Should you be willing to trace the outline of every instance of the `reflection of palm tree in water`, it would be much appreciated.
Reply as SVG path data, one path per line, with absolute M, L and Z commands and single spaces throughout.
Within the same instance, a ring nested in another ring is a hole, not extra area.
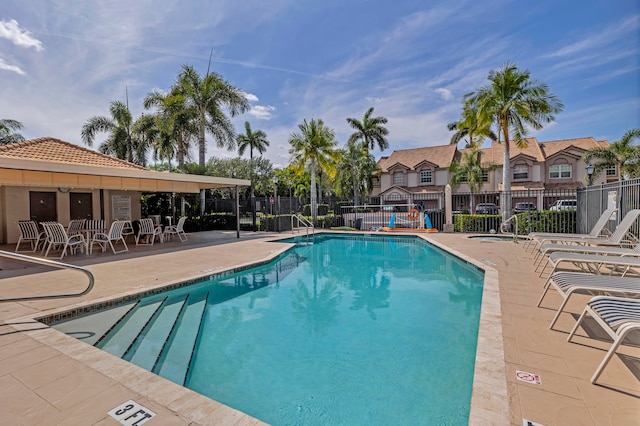
M 364 286 L 356 290 L 354 300 L 351 307 L 352 310 L 359 310 L 366 307 L 366 311 L 371 319 L 376 320 L 377 316 L 374 309 L 387 308 L 389 307 L 388 299 L 390 295 L 389 287 L 390 285 L 390 278 L 381 274 L 380 277 L 379 284 L 375 276 L 368 279 Z
M 473 280 L 466 279 L 467 283 L 465 284 L 460 278 L 453 276 L 448 277 L 448 279 L 455 287 L 455 292 L 449 292 L 449 301 L 456 303 L 464 303 L 464 312 L 465 316 L 475 315 L 480 311 L 481 301 L 480 297 L 478 297 L 478 285 L 474 285 Z
M 319 292 L 318 289 L 317 277 L 314 273 L 312 293 L 302 280 L 298 280 L 296 287 L 292 292 L 292 301 L 293 313 L 296 318 L 310 334 L 319 335 L 325 335 L 327 330 L 331 325 L 335 324 L 338 311 L 337 307 L 342 297 L 341 293 L 336 293 L 337 287 L 333 281 L 325 281 Z

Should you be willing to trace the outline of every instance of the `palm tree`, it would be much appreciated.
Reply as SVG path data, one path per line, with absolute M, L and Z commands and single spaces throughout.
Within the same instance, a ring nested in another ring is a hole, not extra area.
M 6 145 L 15 143 L 23 141 L 25 138 L 20 134 L 14 132 L 17 130 L 21 130 L 24 126 L 18 121 L 10 119 L 0 119 L 0 145 Z
M 640 172 L 639 168 L 640 160 L 640 146 L 631 145 L 634 138 L 640 138 L 640 127 L 627 131 L 620 140 L 612 143 L 607 148 L 597 148 L 587 151 L 583 156 L 583 161 L 588 164 L 594 159 L 602 160 L 594 165 L 594 169 L 593 178 L 607 168 L 614 167 L 619 171 L 619 181 L 625 176 L 631 178 L 640 177 Z
M 249 104 L 243 92 L 233 86 L 216 73 L 208 73 L 202 78 L 192 66 L 184 65 L 182 71 L 179 75 L 175 88 L 176 92 L 184 97 L 186 106 L 196 111 L 197 115 L 196 121 L 198 126 L 199 162 L 201 166 L 205 166 L 205 155 L 206 151 L 205 132 L 209 131 L 214 137 L 218 146 L 233 149 L 235 145 L 235 132 L 230 121 L 222 111 L 221 107 L 227 107 L 232 117 L 245 112 L 249 109 Z
M 462 116 L 458 121 L 447 124 L 448 131 L 455 131 L 451 138 L 450 144 L 456 145 L 467 136 L 468 138 L 465 144 L 465 148 L 479 148 L 486 136 L 488 137 L 493 141 L 497 140 L 497 137 L 491 129 L 491 123 L 487 123 L 481 126 L 478 122 L 477 118 L 478 118 L 476 111 L 464 109 L 462 115 Z
M 198 134 L 198 130 L 195 120 L 197 116 L 194 109 L 186 107 L 185 98 L 174 90 L 169 93 L 164 93 L 155 89 L 145 97 L 143 104 L 146 109 L 156 107 L 157 111 L 154 116 L 157 124 L 168 137 L 175 149 L 179 169 L 184 166 L 185 160 L 190 158 L 191 141 L 197 138 Z
M 483 184 L 483 175 L 485 170 L 493 168 L 495 166 L 488 164 L 483 165 L 481 159 L 481 151 L 476 148 L 472 148 L 462 154 L 461 160 L 452 162 L 449 168 L 449 172 L 451 176 L 450 183 L 453 188 L 457 187 L 462 183 L 467 183 L 470 191 L 470 205 L 469 203 L 470 212 L 473 212 L 474 204 L 474 194 L 479 192 Z
M 187 107 L 195 111 L 198 130 L 199 160 L 199 165 L 204 167 L 206 149 L 205 132 L 210 131 L 219 147 L 227 147 L 230 151 L 235 145 L 235 132 L 232 124 L 228 117 L 222 111 L 221 107 L 227 107 L 232 116 L 245 112 L 249 109 L 249 103 L 243 92 L 233 86 L 216 73 L 208 73 L 202 78 L 192 66 L 183 65 L 183 70 L 179 75 L 175 88 L 176 92 L 184 96 Z M 201 204 L 201 215 L 204 214 L 205 204 L 205 191 L 202 189 L 200 198 Z
M 247 147 L 249 147 L 251 173 L 250 177 L 251 183 L 250 190 L 250 194 L 252 206 L 252 221 L 254 232 L 256 229 L 256 222 L 255 199 L 253 180 L 253 176 L 254 172 L 253 167 L 253 150 L 256 149 L 260 154 L 264 153 L 269 145 L 266 133 L 261 130 L 252 131 L 250 124 L 247 120 L 245 123 L 245 134 L 237 136 L 238 151 L 240 156 L 243 155 Z
M 311 208 L 313 223 L 317 225 L 317 199 L 316 176 L 319 168 L 324 170 L 330 177 L 333 176 L 335 167 L 334 162 L 338 157 L 337 153 L 334 149 L 336 145 L 334 131 L 325 125 L 322 119 L 317 120 L 313 119 L 308 123 L 305 118 L 303 123 L 298 126 L 300 132 L 291 134 L 289 138 L 289 142 L 292 147 L 289 151 L 294 166 L 298 175 L 302 174 L 307 166 L 309 167 L 311 176 Z
M 361 141 L 366 150 L 373 149 L 377 145 L 382 152 L 390 146 L 386 137 L 387 137 L 389 133 L 388 129 L 383 125 L 387 123 L 387 118 L 381 116 L 379 117 L 370 117 L 375 107 L 371 107 L 365 112 L 362 122 L 354 118 L 348 118 L 346 119 L 348 123 L 355 131 L 348 139 L 348 143 L 354 143 L 358 141 Z
M 343 196 L 352 191 L 354 198 L 354 206 L 359 205 L 358 194 L 360 193 L 367 194 L 370 187 L 370 183 L 372 175 L 378 168 L 375 158 L 365 150 L 362 144 L 351 142 L 346 145 L 345 149 L 340 151 L 340 158 L 337 164 L 337 172 L 333 184 L 337 194 Z
M 134 136 L 133 127 L 134 126 L 132 114 L 126 105 L 119 101 L 111 101 L 110 108 L 111 117 L 99 116 L 95 116 L 89 119 L 83 126 L 81 132 L 81 136 L 84 143 L 92 147 L 95 136 L 98 132 L 108 132 L 110 134 L 106 141 L 100 145 L 99 151 L 106 154 L 116 156 L 117 158 L 143 165 L 146 163 L 146 151 L 148 147 L 141 141 Z
M 503 137 L 504 150 L 503 173 L 503 195 L 502 199 L 503 215 L 505 219 L 511 210 L 511 201 L 510 142 L 521 148 L 526 147 L 527 126 L 537 130 L 542 129 L 544 123 L 549 123 L 555 121 L 555 115 L 563 110 L 563 104 L 555 95 L 551 94 L 547 85 L 531 78 L 529 70 L 521 71 L 513 63 L 506 63 L 501 69 L 491 71 L 488 76 L 489 83 L 473 92 L 466 94 L 463 99 L 464 107 L 470 114 L 474 111 L 481 129 L 486 124 L 496 124 L 498 134 Z

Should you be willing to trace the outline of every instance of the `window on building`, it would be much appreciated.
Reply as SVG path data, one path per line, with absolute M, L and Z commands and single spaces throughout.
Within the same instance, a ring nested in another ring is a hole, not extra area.
M 571 165 L 569 164 L 561 164 L 559 165 L 554 165 L 550 166 L 549 171 L 549 175 L 550 179 L 560 179 L 571 178 L 572 174 Z
M 528 179 L 528 166 L 524 165 L 515 165 L 513 168 L 513 178 L 514 180 L 519 179 Z
M 421 171 L 420 174 L 420 183 L 424 184 L 427 183 L 431 183 L 432 181 L 432 171 Z
M 483 170 L 482 173 L 482 181 L 484 182 L 488 182 L 489 180 L 489 172 L 487 170 Z
M 405 177 L 404 173 L 395 173 L 393 176 L 393 184 L 396 185 L 404 185 L 405 181 Z
M 372 181 L 373 187 L 374 187 L 378 188 L 381 187 L 381 183 L 380 179 L 377 178 L 373 178 Z
M 617 175 L 616 166 L 614 165 L 611 166 L 605 169 L 606 173 L 606 176 L 615 176 Z

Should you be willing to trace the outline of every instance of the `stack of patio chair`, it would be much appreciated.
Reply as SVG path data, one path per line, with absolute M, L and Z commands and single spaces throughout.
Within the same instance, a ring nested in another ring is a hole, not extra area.
M 70 235 L 81 234 L 83 231 L 85 224 L 86 219 L 75 219 L 70 221 L 68 226 L 67 229 L 67 233 L 70 237 Z

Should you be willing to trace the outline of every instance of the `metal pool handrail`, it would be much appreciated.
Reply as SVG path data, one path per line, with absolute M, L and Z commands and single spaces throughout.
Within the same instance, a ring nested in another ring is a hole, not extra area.
M 300 214 L 295 214 L 291 216 L 291 223 L 292 233 L 294 233 L 294 219 L 297 219 L 299 227 L 301 223 L 304 226 L 306 230 L 306 234 L 308 237 L 309 232 L 309 228 L 311 228 L 312 234 L 314 234 L 314 230 L 315 228 L 312 222 L 311 222 Z
M 53 267 L 64 269 L 72 269 L 86 274 L 89 279 L 89 284 L 85 290 L 79 293 L 68 293 L 48 295 L 30 296 L 11 298 L 0 298 L 0 302 L 7 302 L 42 299 L 50 299 L 81 296 L 90 292 L 93 288 L 95 280 L 93 274 L 87 269 L 73 265 L 51 260 L 38 258 L 30 256 L 0 250 L 0 256 Z
M 518 218 L 517 214 L 515 214 L 510 217 L 502 222 L 500 225 L 500 231 L 503 232 L 502 230 L 504 225 L 512 221 L 516 222 L 515 223 L 515 230 L 513 233 L 514 242 L 517 243 L 518 241 Z

